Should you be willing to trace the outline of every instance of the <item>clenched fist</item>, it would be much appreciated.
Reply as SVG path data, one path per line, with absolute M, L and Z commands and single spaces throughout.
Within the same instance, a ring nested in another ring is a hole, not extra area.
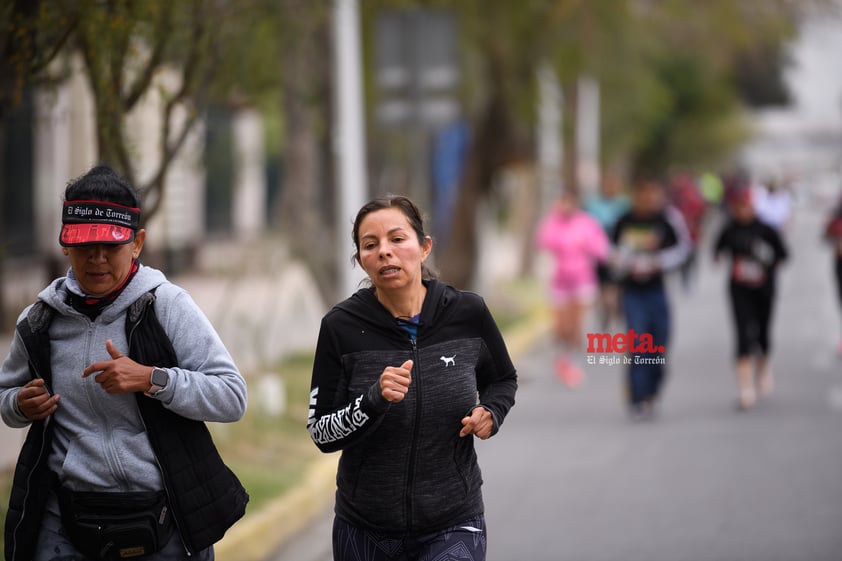
M 490 412 L 481 406 L 477 406 L 469 414 L 461 420 L 463 427 L 460 432 L 460 437 L 465 437 L 472 434 L 483 440 L 488 439 L 492 434 L 494 425 L 493 421 L 493 417 Z
M 408 360 L 399 367 L 386 367 L 380 377 L 380 386 L 381 394 L 385 400 L 394 403 L 402 401 L 408 391 L 411 381 L 411 371 L 413 364 L 413 360 Z
M 56 411 L 60 397 L 57 395 L 51 395 L 46 388 L 44 379 L 36 378 L 29 382 L 19 390 L 17 397 L 18 406 L 26 418 L 33 421 L 44 419 Z

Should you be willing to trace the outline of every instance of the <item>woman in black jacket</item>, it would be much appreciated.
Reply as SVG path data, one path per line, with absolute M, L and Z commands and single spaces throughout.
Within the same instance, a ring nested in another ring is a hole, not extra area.
M 472 436 L 485 440 L 496 433 L 513 404 L 517 385 L 517 375 L 500 332 L 483 300 L 475 294 L 459 291 L 434 279 L 424 263 L 432 250 L 432 239 L 425 234 L 419 209 L 406 197 L 394 196 L 372 200 L 359 211 L 352 230 L 356 251 L 354 258 L 368 275 L 372 283 L 336 306 L 323 318 L 314 361 L 308 427 L 315 444 L 324 452 L 343 450 L 339 465 L 333 536 L 334 560 L 353 561 L 432 559 L 439 553 L 455 547 L 468 550 L 475 561 L 485 560 L 486 539 L 480 474 Z

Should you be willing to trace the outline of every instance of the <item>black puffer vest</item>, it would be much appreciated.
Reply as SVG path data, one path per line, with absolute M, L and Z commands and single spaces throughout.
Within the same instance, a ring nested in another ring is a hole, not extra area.
M 204 423 L 188 419 L 168 410 L 158 401 L 140 393 L 136 394 L 139 411 L 160 467 L 171 510 L 185 548 L 191 554 L 213 545 L 244 513 L 249 497 L 237 478 L 223 462 Z M 19 456 L 14 476 L 5 526 L 5 557 L 7 561 L 30 561 L 34 554 L 44 508 L 57 478 L 47 467 L 53 432 L 50 419 L 32 423 Z M 154 311 L 154 290 L 146 293 L 129 307 L 126 328 L 130 358 L 142 364 L 152 364 L 168 367 L 177 365 L 176 354 Z M 31 309 L 27 317 L 16 326 L 27 349 L 32 375 L 44 378 L 49 386 L 51 380 L 49 327 L 55 311 L 40 300 Z

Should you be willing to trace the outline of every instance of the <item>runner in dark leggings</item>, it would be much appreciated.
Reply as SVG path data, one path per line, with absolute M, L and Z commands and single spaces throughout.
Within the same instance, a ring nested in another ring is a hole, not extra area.
M 771 345 L 769 333 L 775 294 L 775 275 L 778 264 L 788 256 L 782 239 L 776 230 L 756 218 L 752 204 L 750 191 L 746 188 L 735 191 L 730 198 L 731 218 L 717 238 L 714 250 L 716 260 L 724 253 L 729 253 L 731 260 L 729 289 L 736 334 L 736 368 L 739 387 L 739 407 L 745 411 L 754 405 L 759 391 L 762 396 L 772 392 L 774 383 L 769 363 Z

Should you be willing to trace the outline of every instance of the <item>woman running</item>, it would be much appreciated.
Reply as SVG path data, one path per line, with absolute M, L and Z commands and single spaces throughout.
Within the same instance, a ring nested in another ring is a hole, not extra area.
M 557 375 L 569 387 L 577 387 L 583 380 L 580 357 L 583 338 L 582 328 L 587 310 L 596 297 L 598 288 L 597 284 L 595 262 L 607 260 L 610 249 L 608 238 L 599 223 L 590 215 L 579 208 L 576 194 L 565 191 L 559 201 L 543 220 L 538 229 L 536 241 L 538 247 L 551 252 L 556 259 L 555 272 L 551 281 L 551 295 L 554 311 L 554 336 L 560 347 L 560 353 L 555 364 Z
M 311 389 L 308 428 L 314 442 L 324 453 L 342 451 L 338 469 L 333 534 L 334 559 L 338 561 L 420 561 L 454 559 L 485 560 L 487 538 L 482 492 L 482 479 L 474 439 L 485 440 L 497 434 L 516 397 L 517 375 L 500 332 L 484 301 L 476 294 L 458 290 L 436 280 L 426 264 L 434 243 L 426 233 L 419 208 L 404 196 L 391 196 L 371 200 L 359 210 L 353 227 L 354 257 L 371 283 L 331 309 L 323 318 L 316 348 Z
M 775 291 L 775 275 L 779 264 L 787 258 L 787 250 L 778 231 L 756 217 L 750 189 L 735 190 L 730 198 L 731 218 L 724 226 L 715 244 L 714 253 L 716 261 L 724 252 L 730 255 L 729 291 L 736 331 L 736 371 L 739 388 L 738 407 L 745 411 L 754 405 L 758 392 L 763 396 L 768 395 L 773 391 L 774 383 L 769 361 L 771 344 L 769 335 Z

